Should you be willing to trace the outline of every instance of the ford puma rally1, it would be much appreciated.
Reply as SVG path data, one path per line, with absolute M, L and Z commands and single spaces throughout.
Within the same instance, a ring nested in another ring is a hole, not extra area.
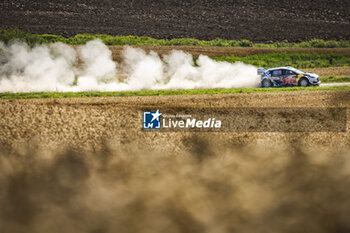
M 257 74 L 261 76 L 261 84 L 260 82 L 261 87 L 276 87 L 297 86 L 305 87 L 308 86 L 319 86 L 321 82 L 318 75 L 313 73 L 306 73 L 292 67 L 280 67 L 278 68 L 270 68 L 272 69 L 258 68 Z

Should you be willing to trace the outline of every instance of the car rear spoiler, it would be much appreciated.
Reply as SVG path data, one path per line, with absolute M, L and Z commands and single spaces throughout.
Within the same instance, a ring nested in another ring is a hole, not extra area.
M 263 67 L 261 67 L 257 69 L 257 74 L 260 75 L 264 75 L 266 71 L 267 70 Z

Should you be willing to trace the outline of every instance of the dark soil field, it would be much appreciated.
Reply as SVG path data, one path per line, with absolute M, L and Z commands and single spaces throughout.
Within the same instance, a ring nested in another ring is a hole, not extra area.
M 9 28 L 16 28 L 35 33 L 48 33 L 69 36 L 81 33 L 97 34 L 150 36 L 157 38 L 179 38 L 188 37 L 206 40 L 217 38 L 230 39 L 248 39 L 255 42 L 283 41 L 296 42 L 316 38 L 329 40 L 334 39 L 350 39 L 350 17 L 348 12 L 350 1 L 317 0 L 313 1 L 274 1 L 270 0 L 264 1 L 211 1 L 207 0 L 201 1 L 161 1 L 149 0 L 145 1 L 105 0 L 74 1 L 66 0 L 28 0 L 20 0 L 16 1 L 2 0 L 0 4 L 0 25 Z

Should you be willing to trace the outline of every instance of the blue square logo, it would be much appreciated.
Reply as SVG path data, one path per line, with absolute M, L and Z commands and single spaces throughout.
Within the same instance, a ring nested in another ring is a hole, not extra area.
M 143 128 L 146 129 L 160 129 L 161 127 L 161 114 L 158 109 L 156 112 L 144 112 L 143 115 Z

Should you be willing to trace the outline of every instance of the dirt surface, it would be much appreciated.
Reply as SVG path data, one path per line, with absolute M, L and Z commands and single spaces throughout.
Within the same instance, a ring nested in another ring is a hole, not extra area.
M 310 49 L 306 48 L 294 49 L 282 49 L 262 48 L 240 47 L 212 47 L 190 46 L 132 46 L 140 48 L 148 52 L 153 51 L 160 55 L 164 55 L 168 54 L 173 50 L 181 50 L 194 56 L 205 55 L 210 57 L 231 56 L 246 56 L 256 54 L 272 53 L 276 52 L 295 53 L 315 53 L 319 54 L 330 53 L 334 53 L 341 54 L 345 56 L 350 56 L 350 48 L 314 48 Z M 120 62 L 122 59 L 122 52 L 125 46 L 108 46 L 112 52 L 113 60 Z
M 306 69 L 303 71 L 307 72 L 316 73 L 321 76 L 335 75 L 340 76 L 350 75 L 350 68 L 349 66 L 346 66 L 342 67 L 336 67 L 322 68 L 318 68 Z
M 319 54 L 326 53 L 334 53 L 341 54 L 345 56 L 350 56 L 350 48 L 322 48 L 302 49 L 304 48 L 296 49 L 282 49 L 260 48 L 233 47 L 211 47 L 189 46 L 133 46 L 144 50 L 148 53 L 152 50 L 161 56 L 169 54 L 174 50 L 180 50 L 193 55 L 193 56 L 206 55 L 210 57 L 231 56 L 246 56 L 255 54 L 272 53 L 276 52 L 295 53 L 315 53 Z M 303 69 L 306 72 L 316 73 L 321 76 L 336 75 L 350 75 L 350 66 L 345 66 L 343 67 L 315 68 Z M 125 46 L 108 46 L 112 53 L 113 60 L 117 62 L 122 62 L 122 53 Z
M 150 132 L 142 130 L 142 121 L 143 111 L 171 109 L 175 111 L 180 108 L 189 110 L 188 114 L 202 108 L 232 108 L 261 107 L 304 107 L 308 108 L 319 107 L 350 107 L 350 91 L 313 91 L 311 92 L 292 92 L 214 95 L 191 95 L 148 97 L 127 97 L 93 98 L 49 99 L 14 100 L 0 100 L 0 143 L 7 148 L 17 148 L 25 142 L 37 141 L 42 145 L 48 148 L 69 146 L 80 149 L 95 149 L 107 142 L 117 147 L 132 143 L 142 149 L 163 150 L 178 152 L 185 150 L 186 146 L 184 140 L 188 137 L 200 135 L 218 145 L 225 144 L 240 144 L 244 145 L 257 144 L 271 144 L 271 146 L 285 146 L 289 144 L 283 140 L 295 140 L 302 145 L 316 145 L 320 147 L 330 148 L 332 144 L 340 147 L 349 146 L 350 132 L 321 132 L 317 133 L 307 132 L 303 133 L 281 132 L 198 132 L 164 132 L 156 131 Z M 350 115 L 347 111 L 347 124 L 349 125 Z
M 322 87 L 333 86 L 342 86 L 347 85 L 345 86 L 350 86 L 350 82 L 342 82 L 338 83 L 321 83 L 320 85 L 321 87 L 324 86 Z
M 327 39 L 350 39 L 350 17 L 348 12 L 350 1 L 317 0 L 313 1 L 291 0 L 279 1 L 222 1 L 197 0 L 185 1 L 160 1 L 150 0 L 144 1 L 80 0 L 73 1 L 67 0 L 29 0 L 20 0 L 16 1 L 2 0 L 0 4 L 0 10 L 1 26 L 12 28 L 17 28 L 36 33 L 47 33 L 71 36 L 80 33 L 101 33 L 115 35 L 128 35 L 149 36 L 157 38 L 177 38 L 188 37 L 208 40 L 216 38 L 233 39 L 247 39 L 257 42 L 282 41 L 286 40 L 294 42 L 316 38 Z

